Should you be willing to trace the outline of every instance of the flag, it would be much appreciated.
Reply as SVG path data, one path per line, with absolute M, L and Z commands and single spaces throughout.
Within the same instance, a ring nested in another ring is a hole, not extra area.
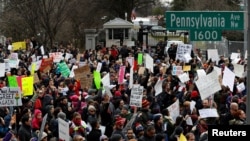
M 131 14 L 131 20 L 135 20 L 136 18 L 136 14 L 135 9 L 137 8 L 133 8 Z

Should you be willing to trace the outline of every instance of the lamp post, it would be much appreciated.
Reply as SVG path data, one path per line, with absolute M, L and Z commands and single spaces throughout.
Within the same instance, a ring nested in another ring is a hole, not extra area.
M 139 45 L 142 46 L 143 42 L 143 21 L 139 21 L 140 29 L 139 30 L 138 37 Z
M 148 32 L 146 31 L 144 31 L 143 21 L 139 21 L 139 23 L 140 27 L 138 35 L 138 40 L 140 44 L 141 47 L 143 44 L 143 35 L 146 35 L 146 48 L 148 45 Z

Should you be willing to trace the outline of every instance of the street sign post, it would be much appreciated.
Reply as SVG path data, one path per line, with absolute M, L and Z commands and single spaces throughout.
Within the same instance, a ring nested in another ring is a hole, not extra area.
M 221 40 L 221 31 L 224 30 L 244 30 L 244 12 L 242 11 L 166 11 L 165 15 L 166 23 L 166 29 L 169 30 L 190 30 L 191 37 L 191 40 L 200 41 L 216 41 Z

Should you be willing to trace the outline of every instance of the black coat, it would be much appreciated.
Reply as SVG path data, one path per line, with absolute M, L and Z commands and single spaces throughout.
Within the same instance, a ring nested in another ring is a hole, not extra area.
M 31 126 L 23 125 L 22 124 L 18 131 L 18 137 L 20 141 L 29 141 L 32 137 L 31 130 Z
M 87 136 L 87 140 L 90 141 L 99 141 L 99 139 L 102 134 L 101 135 L 101 130 L 99 129 L 92 129 L 88 135 Z

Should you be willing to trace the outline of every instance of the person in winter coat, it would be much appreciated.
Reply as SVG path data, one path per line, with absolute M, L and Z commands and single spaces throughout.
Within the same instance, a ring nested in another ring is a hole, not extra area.
M 100 129 L 99 128 L 100 126 L 98 121 L 97 120 L 93 120 L 93 122 L 92 120 L 90 124 L 92 128 L 92 129 L 88 135 L 87 136 L 87 140 L 92 141 L 99 141 L 99 137 L 100 138 L 102 134 Z
M 77 112 L 76 111 L 73 115 L 73 118 L 70 124 L 70 133 L 71 137 L 72 137 L 77 134 L 79 134 L 83 136 L 84 137 L 86 136 L 87 124 L 82 120 L 81 116 L 82 115 Z
M 34 113 L 34 118 L 32 120 L 32 129 L 33 131 L 40 130 L 41 125 L 42 121 L 43 117 L 42 119 L 42 114 L 41 110 L 36 109 Z
M 19 141 L 29 141 L 32 137 L 32 132 L 31 123 L 32 119 L 30 115 L 29 114 L 25 114 L 25 116 L 24 114 L 21 120 L 22 125 L 21 126 L 18 131 L 18 137 Z

